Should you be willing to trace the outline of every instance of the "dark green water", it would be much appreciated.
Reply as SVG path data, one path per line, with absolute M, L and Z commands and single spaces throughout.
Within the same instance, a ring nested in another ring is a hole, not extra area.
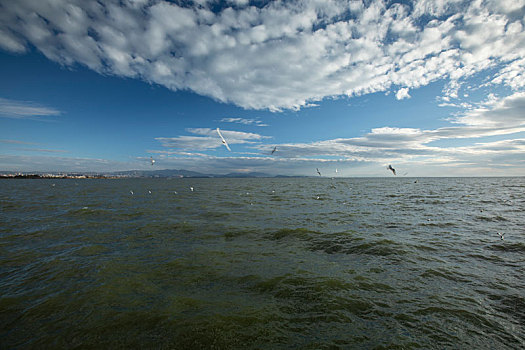
M 170 179 L 84 180 L 0 180 L 0 348 L 160 348 L 183 349 L 355 349 L 412 348 L 517 349 L 525 346 L 525 178 L 424 178 L 415 183 L 413 178 L 361 179 Z M 503 241 L 496 232 L 506 233 Z

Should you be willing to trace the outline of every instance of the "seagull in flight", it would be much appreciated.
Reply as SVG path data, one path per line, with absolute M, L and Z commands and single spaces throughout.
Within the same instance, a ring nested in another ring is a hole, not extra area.
M 155 161 L 150 155 L 150 160 L 152 167 L 154 165 Z
M 276 145 L 272 151 L 271 150 L 271 155 L 273 155 L 277 148 Z
M 504 240 L 504 237 L 505 233 L 502 233 L 498 232 L 496 233 L 500 236 L 501 240 Z
M 217 132 L 226 148 L 231 152 L 231 150 L 226 141 L 222 135 L 219 129 L 220 128 L 216 128 Z
M 396 174 L 396 170 L 390 165 L 388 165 L 387 169 L 392 171 L 395 176 Z
M 320 176 L 322 176 L 321 173 L 318 168 L 316 168 L 317 172 L 319 175 Z

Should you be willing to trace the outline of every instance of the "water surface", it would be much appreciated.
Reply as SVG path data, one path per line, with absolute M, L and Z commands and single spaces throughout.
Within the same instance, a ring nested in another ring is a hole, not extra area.
M 0 180 L 0 348 L 124 348 L 229 349 L 434 348 L 516 349 L 525 347 L 525 178 L 418 178 L 388 178 L 162 179 L 82 180 Z M 496 232 L 506 233 L 503 241 Z

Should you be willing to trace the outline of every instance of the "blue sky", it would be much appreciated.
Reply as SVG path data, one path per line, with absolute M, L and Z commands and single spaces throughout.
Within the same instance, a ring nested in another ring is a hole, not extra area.
M 393 176 L 385 167 L 392 163 L 399 176 L 480 176 L 525 175 L 525 0 L 490 1 L 294 1 L 157 1 L 133 0 L 94 2 L 76 0 L 0 1 L 0 171 L 110 171 L 138 169 L 185 169 L 210 173 L 262 171 L 270 174 L 315 175 L 318 167 L 326 176 Z M 220 128 L 232 151 L 223 146 L 215 128 Z

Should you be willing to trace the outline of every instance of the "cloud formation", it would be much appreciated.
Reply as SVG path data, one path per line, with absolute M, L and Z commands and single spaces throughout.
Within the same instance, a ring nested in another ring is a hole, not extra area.
M 397 100 L 407 99 L 411 97 L 409 94 L 409 89 L 407 88 L 402 88 L 397 91 L 396 95 L 395 95 Z
M 417 128 L 404 128 L 386 127 L 376 128 L 362 137 L 334 139 L 304 144 L 287 144 L 277 145 L 279 152 L 278 156 L 284 158 L 292 158 L 315 157 L 321 159 L 335 159 L 385 163 L 390 161 L 413 163 L 418 161 L 427 165 L 433 162 L 445 163 L 451 166 L 466 165 L 489 165 L 495 168 L 512 165 L 524 171 L 525 140 L 522 135 L 525 131 L 525 93 L 518 92 L 510 96 L 499 99 L 494 97 L 482 103 L 480 107 L 471 109 L 452 121 L 458 126 L 441 127 L 436 129 L 424 130 Z M 474 142 L 477 139 L 504 135 L 509 139 L 494 141 Z M 457 139 L 469 140 L 470 146 L 452 146 Z M 258 146 L 261 151 L 265 150 L 265 146 Z M 441 140 L 441 144 L 435 143 Z
M 0 117 L 3 117 L 19 119 L 35 119 L 48 116 L 56 116 L 61 114 L 61 112 L 53 108 L 46 107 L 38 105 L 34 103 L 26 101 L 17 101 L 0 98 Z
M 230 117 L 228 118 L 222 118 L 219 122 L 236 123 L 246 125 L 253 125 L 257 126 L 262 127 L 268 126 L 269 125 L 264 123 L 260 120 L 256 119 L 238 118 L 234 118 Z
M 330 96 L 353 96 L 396 88 L 398 98 L 408 98 L 408 89 L 414 89 L 440 79 L 450 79 L 449 98 L 454 98 L 455 86 L 460 86 L 464 79 L 490 68 L 496 71 L 489 83 L 503 84 L 514 90 L 525 87 L 525 2 L 492 0 L 422 0 L 405 4 L 381 1 L 306 0 L 291 2 L 272 1 L 266 2 L 234 1 L 227 2 L 201 1 L 170 2 L 159 0 L 148 1 L 116 0 L 100 2 L 77 0 L 0 0 L 0 48 L 17 53 L 23 53 L 33 46 L 51 60 L 67 66 L 80 64 L 100 73 L 140 79 L 175 90 L 186 89 L 249 109 L 298 109 Z
M 155 140 L 160 141 L 163 147 L 173 149 L 179 149 L 193 151 L 199 151 L 218 148 L 223 146 L 222 142 L 216 130 L 217 129 L 205 128 L 189 128 L 185 131 L 199 136 L 188 136 L 164 137 L 155 138 Z M 239 144 L 248 144 L 268 138 L 269 137 L 253 133 L 225 130 L 221 129 L 221 133 L 230 145 Z
M 167 164 L 179 161 L 189 164 L 189 159 L 202 167 L 207 167 L 206 162 L 225 169 L 230 165 L 236 169 L 255 167 L 274 172 L 280 169 L 296 174 L 304 175 L 305 167 L 322 164 L 342 169 L 346 166 L 361 167 L 365 164 L 387 164 L 392 163 L 415 167 L 444 166 L 458 169 L 458 175 L 476 175 L 479 170 L 491 168 L 492 174 L 506 175 L 500 169 L 507 169 L 509 175 L 525 171 L 525 137 L 525 93 L 517 92 L 504 98 L 491 97 L 452 120 L 452 126 L 431 129 L 388 127 L 375 128 L 361 137 L 331 139 L 313 142 L 297 143 L 277 143 L 267 144 L 266 137 L 256 134 L 224 131 L 225 137 L 232 143 L 246 143 L 247 148 L 258 150 L 259 154 L 238 151 L 242 156 L 219 157 L 206 153 L 196 153 L 192 151 L 220 147 L 220 142 L 213 129 L 205 128 L 186 130 L 198 136 L 188 137 L 182 136 L 165 139 L 157 138 L 165 148 L 184 148 L 185 152 L 178 150 L 156 151 Z M 465 140 L 464 146 L 456 146 L 459 139 Z M 277 151 L 272 155 L 268 152 L 276 145 Z M 493 139 L 504 134 L 505 140 Z M 471 173 L 464 171 L 470 168 Z

